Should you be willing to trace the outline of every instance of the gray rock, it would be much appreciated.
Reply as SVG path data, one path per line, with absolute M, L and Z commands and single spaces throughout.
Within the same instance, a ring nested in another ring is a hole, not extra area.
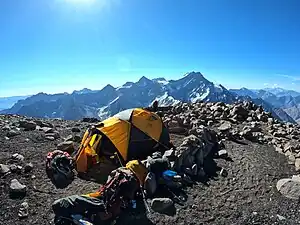
M 218 129 L 223 132 L 230 130 L 232 127 L 231 123 L 226 121 L 227 122 L 224 122 L 221 126 L 220 125 Z
M 285 217 L 278 214 L 277 213 L 277 218 L 281 221 L 286 220 L 286 218 Z
M 22 196 L 26 194 L 27 189 L 26 185 L 21 184 L 17 179 L 12 179 L 10 185 L 9 190 L 11 195 L 16 196 Z
M 54 131 L 54 129 L 49 127 L 43 127 L 42 130 L 47 134 L 55 132 Z
M 68 141 L 73 141 L 73 135 L 69 135 L 63 140 Z
M 60 138 L 60 134 L 56 131 L 55 131 L 51 133 L 46 133 L 46 139 L 51 140 L 53 140 L 53 137 L 55 141 L 56 139 Z M 49 138 L 50 137 L 52 138 Z
M 29 213 L 29 206 L 27 202 L 23 202 L 21 205 L 20 210 L 19 208 L 18 216 L 20 219 L 24 219 L 24 218 L 28 217 Z
M 252 122 L 253 120 L 253 118 L 252 117 L 248 117 L 247 120 L 248 122 Z
M 63 142 L 57 145 L 57 149 L 60 150 L 65 151 L 69 153 L 70 153 L 74 152 L 75 148 L 73 142 L 74 141 L 67 141 Z
M 55 139 L 55 137 L 51 136 L 47 136 L 45 137 L 47 140 L 54 141 Z
M 173 120 L 169 122 L 168 125 L 169 128 L 179 127 L 179 125 L 178 121 L 174 120 Z
M 24 161 L 24 156 L 20 154 L 16 153 L 12 155 L 12 159 L 18 161 Z
M 300 169 L 300 158 L 296 158 L 298 159 L 295 159 L 295 167 L 296 171 L 299 171 Z
M 35 130 L 37 125 L 37 124 L 31 121 L 28 121 L 24 120 L 19 122 L 19 127 L 24 128 L 26 129 L 24 130 Z
M 248 116 L 248 111 L 240 105 L 238 105 L 234 107 L 230 113 L 232 115 L 236 115 L 241 117 L 238 118 L 247 118 Z
M 38 120 L 33 121 L 39 126 L 42 127 L 48 127 L 53 128 L 54 127 L 51 123 L 47 122 L 45 122 Z
M 32 171 L 34 167 L 32 163 L 29 163 L 25 165 L 24 169 L 25 173 L 28 173 Z
M 171 199 L 167 198 L 156 198 L 151 201 L 151 207 L 153 211 L 161 213 L 165 212 L 167 210 L 174 205 L 174 203 Z
M 9 167 L 10 171 L 14 173 L 19 172 L 20 172 L 17 165 L 13 164 L 9 165 Z
M 208 126 L 211 126 L 215 123 L 211 120 L 209 120 L 207 123 Z
M 10 171 L 9 167 L 7 165 L 1 164 L 0 165 L 0 175 L 5 175 L 9 173 Z
M 221 158 L 227 158 L 228 157 L 228 153 L 225 149 L 221 149 L 223 150 L 218 151 L 218 156 Z
M 169 133 L 178 134 L 185 134 L 187 131 L 187 129 L 183 127 L 171 127 L 167 130 L 169 130 Z
M 275 137 L 286 137 L 287 136 L 286 132 L 282 131 L 276 131 L 278 132 L 274 132 L 273 135 Z
M 278 191 L 284 196 L 290 199 L 299 200 L 300 196 L 300 182 L 290 179 L 286 178 L 288 179 L 282 179 L 278 181 L 276 186 Z
M 295 165 L 295 163 L 296 159 L 294 155 L 292 155 L 292 154 L 288 156 L 288 160 L 290 165 Z
M 8 125 L 6 125 L 1 129 L 4 131 L 10 131 L 11 129 L 12 128 Z
M 77 127 L 73 127 L 71 131 L 74 132 L 80 132 L 80 129 Z
M 17 131 L 13 130 L 9 130 L 11 131 L 8 131 L 6 136 L 10 138 L 16 136 L 20 135 L 21 133 Z

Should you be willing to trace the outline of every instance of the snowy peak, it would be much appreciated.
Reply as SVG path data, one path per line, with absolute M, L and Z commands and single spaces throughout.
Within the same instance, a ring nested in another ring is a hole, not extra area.
M 193 72 L 189 72 L 184 75 L 184 77 L 189 78 L 200 78 L 198 77 L 204 78 L 204 76 L 199 72 L 191 71 Z
M 115 90 L 115 88 L 111 85 L 109 84 L 105 86 L 101 91 L 102 92 L 114 92 Z
M 139 86 L 143 86 L 144 87 L 148 85 L 153 84 L 153 81 L 152 81 L 144 76 L 143 77 L 142 76 L 136 84 Z
M 78 90 L 73 91 L 73 94 L 83 94 L 92 93 L 93 91 L 92 90 L 87 88 L 83 88 L 82 90 L 76 91 Z
M 166 85 L 170 82 L 168 81 L 164 78 L 156 78 L 151 80 L 153 81 L 163 85 Z

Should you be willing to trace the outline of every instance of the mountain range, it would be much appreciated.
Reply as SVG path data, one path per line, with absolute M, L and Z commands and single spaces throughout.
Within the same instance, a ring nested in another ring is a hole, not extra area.
M 17 101 L 28 98 L 30 96 L 14 96 L 10 97 L 0 97 L 0 111 L 6 109 L 11 108 Z
M 255 99 L 259 98 L 263 100 L 269 104 L 274 108 L 279 108 L 281 109 L 289 115 L 294 120 L 299 123 L 300 121 L 300 93 L 290 90 L 285 90 L 281 88 L 267 89 L 257 90 L 253 90 L 245 88 L 240 88 L 242 89 L 231 89 L 230 91 L 240 96 L 249 96 L 253 99 Z
M 271 112 L 275 118 L 293 123 L 300 118 L 300 111 L 296 110 L 298 106 L 296 103 L 299 97 L 299 109 L 300 107 L 300 93 L 289 91 L 283 89 L 257 90 L 252 90 L 244 88 L 228 90 L 224 86 L 215 84 L 206 79 L 200 72 L 188 72 L 181 78 L 177 80 L 167 80 L 163 78 L 149 79 L 143 76 L 136 82 L 127 82 L 123 85 L 116 88 L 109 84 L 100 90 L 91 90 L 86 88 L 72 93 L 51 94 L 41 93 L 17 101 L 11 108 L 3 110 L 0 113 L 11 114 L 17 114 L 34 117 L 43 118 L 60 118 L 68 120 L 76 120 L 85 117 L 95 117 L 102 120 L 117 113 L 122 110 L 137 107 L 147 107 L 157 99 L 160 106 L 165 106 L 174 105 L 180 102 L 190 102 L 194 103 L 199 101 L 210 102 L 224 102 L 230 104 L 237 101 L 250 100 L 259 105 L 263 106 L 265 110 Z

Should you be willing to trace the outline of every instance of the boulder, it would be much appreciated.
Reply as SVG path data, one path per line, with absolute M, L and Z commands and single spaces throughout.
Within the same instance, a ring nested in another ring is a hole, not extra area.
M 222 123 L 221 126 L 220 125 L 218 129 L 223 132 L 225 132 L 231 129 L 232 127 L 231 123 L 226 121 L 227 122 Z
M 83 118 L 82 121 L 83 122 L 92 123 L 96 123 L 101 121 L 96 118 L 91 118 L 85 117 L 87 118 Z
M 9 165 L 9 168 L 12 173 L 21 173 L 22 171 L 22 167 L 20 166 L 15 165 L 17 164 L 13 164 Z
M 231 111 L 230 114 L 231 115 L 233 116 L 234 115 L 241 116 L 238 118 L 245 118 L 245 120 L 248 116 L 248 111 L 240 105 L 235 106 Z
M 54 131 L 54 129 L 49 127 L 43 127 L 42 129 L 46 134 L 51 133 L 55 132 Z
M 37 124 L 32 121 L 22 120 L 24 121 L 20 121 L 19 123 L 19 127 L 24 128 L 26 130 L 35 130 L 37 125 Z
M 296 171 L 299 171 L 300 169 L 300 158 L 296 158 L 298 159 L 295 159 L 295 167 Z
M 64 140 L 66 141 L 64 142 L 73 141 L 73 135 L 68 135 Z
M 278 131 L 273 133 L 273 136 L 276 137 L 286 137 L 287 135 L 287 133 L 283 131 L 279 131 L 281 130 Z
M 211 126 L 215 123 L 211 120 L 209 120 L 207 123 L 208 126 Z
M 0 165 L 0 174 L 1 176 L 4 175 L 8 174 L 10 171 L 9 167 L 7 165 L 1 164 Z
M 47 136 L 45 137 L 47 140 L 54 141 L 55 139 L 55 137 L 51 136 Z
M 10 138 L 21 134 L 19 131 L 11 130 L 9 131 L 8 131 L 6 136 Z
M 178 121 L 174 120 L 173 120 L 169 122 L 168 125 L 169 128 L 179 127 L 179 125 Z
M 80 132 L 80 129 L 77 127 L 73 127 L 71 131 L 74 132 Z
M 55 140 L 59 138 L 60 138 L 60 134 L 56 131 L 55 131 L 51 133 L 46 133 L 46 139 L 51 140 L 55 139 L 53 140 Z
M 20 154 L 16 153 L 12 155 L 12 159 L 16 161 L 24 161 L 24 156 Z
M 163 213 L 175 204 L 174 203 L 170 198 L 156 198 L 151 201 L 151 206 L 152 210 L 156 212 Z
M 25 173 L 28 173 L 32 171 L 34 167 L 32 163 L 29 163 L 25 165 L 24 169 Z
M 228 153 L 225 149 L 221 149 L 223 150 L 218 151 L 218 156 L 221 158 L 227 158 L 228 157 Z
M 11 129 L 12 128 L 8 125 L 4 125 L 6 126 L 2 127 L 2 130 L 5 131 L 10 131 Z
M 284 196 L 290 199 L 299 200 L 300 198 L 300 183 L 299 181 L 287 178 L 286 179 L 282 179 L 278 181 L 276 186 L 278 191 Z
M 13 181 L 12 179 L 9 187 L 9 191 L 11 196 L 18 197 L 26 195 L 27 188 L 26 185 L 21 184 L 17 179 L 13 179 Z
M 69 153 L 73 153 L 75 150 L 74 144 L 73 141 L 64 141 L 66 142 L 61 142 L 61 143 L 57 145 L 57 149 L 60 150 L 65 151 Z
M 27 202 L 23 202 L 21 205 L 21 206 L 18 213 L 18 217 L 21 219 L 27 218 L 29 214 L 29 206 Z
M 48 127 L 53 128 L 54 127 L 51 123 L 47 122 L 45 122 L 38 120 L 33 121 L 39 126 L 43 128 L 44 127 Z

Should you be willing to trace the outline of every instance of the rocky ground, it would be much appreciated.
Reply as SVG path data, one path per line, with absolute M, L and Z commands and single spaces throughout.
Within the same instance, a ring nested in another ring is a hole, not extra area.
M 161 113 L 166 124 L 172 132 L 171 139 L 178 148 L 175 152 L 176 155 L 185 155 L 184 162 L 197 160 L 198 156 L 184 153 L 188 151 L 183 140 L 191 140 L 192 135 L 202 139 L 204 156 L 210 148 L 206 147 L 212 142 L 217 141 L 219 147 L 225 146 L 225 151 L 219 153 L 230 156 L 226 158 L 222 157 L 213 159 L 205 158 L 204 163 L 204 171 L 207 178 L 206 182 L 198 182 L 184 189 L 188 197 L 187 202 L 182 206 L 176 204 L 176 215 L 165 215 L 153 212 L 146 213 L 140 204 L 136 211 L 127 213 L 118 220 L 118 224 L 300 224 L 300 218 L 298 201 L 300 194 L 300 184 L 284 189 L 277 184 L 282 178 L 290 178 L 296 174 L 300 166 L 298 162 L 300 149 L 298 140 L 300 136 L 298 125 L 281 123 L 272 118 L 260 108 L 250 103 L 244 103 L 233 105 L 227 105 L 220 103 L 200 103 L 191 105 L 185 104 L 179 105 Z M 53 214 L 51 210 L 51 205 L 54 200 L 69 195 L 86 193 L 99 188 L 98 184 L 77 179 L 67 188 L 63 190 L 59 190 L 54 187 L 45 174 L 45 159 L 47 152 L 57 149 L 70 150 L 77 147 L 83 133 L 90 123 L 80 121 L 46 120 L 2 115 L 0 119 L 0 141 L 1 145 L 0 158 L 0 191 L 1 195 L 0 214 L 0 224 L 53 224 Z M 221 142 L 205 136 L 215 134 Z M 16 194 L 23 194 L 22 198 L 14 198 Z

